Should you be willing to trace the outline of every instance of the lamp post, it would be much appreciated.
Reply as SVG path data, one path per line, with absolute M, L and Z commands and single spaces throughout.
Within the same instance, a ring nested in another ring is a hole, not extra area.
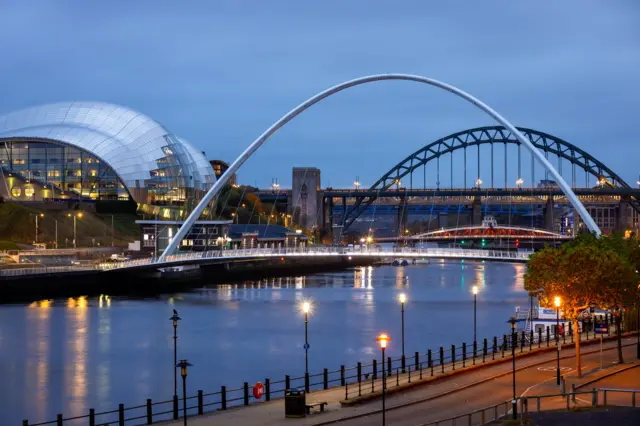
M 406 362 L 405 355 L 405 344 L 404 317 L 406 297 L 404 293 L 399 294 L 399 299 L 401 306 L 401 331 L 402 349 L 402 353 L 401 362 L 402 372 L 405 373 Z M 384 364 L 384 357 L 383 362 Z
M 557 364 L 556 368 L 557 372 L 557 376 L 556 379 L 557 385 L 560 385 L 560 352 L 561 350 L 559 334 L 559 310 L 561 303 L 561 298 L 556 295 L 554 302 L 556 309 L 556 331 L 555 333 L 557 349 Z
M 523 184 L 523 180 L 522 178 L 518 178 L 517 182 L 516 180 L 516 184 L 519 190 L 520 189 L 521 189 Z
M 174 345 L 174 365 L 178 365 L 177 362 L 177 331 L 178 321 L 182 319 L 178 315 L 177 310 L 173 309 L 173 315 L 168 319 L 172 320 L 174 332 L 173 335 Z M 177 388 L 177 372 L 175 369 L 174 371 L 174 420 L 176 418 L 175 414 L 177 414 L 178 408 L 177 403 L 178 405 Z
M 39 218 L 44 218 L 44 214 L 42 213 L 35 215 L 35 244 L 38 244 L 39 222 Z
M 382 353 L 382 413 L 382 425 L 384 426 L 386 424 L 385 413 L 385 391 L 386 387 L 385 368 L 385 350 L 388 343 L 391 339 L 387 334 L 383 333 L 378 336 L 376 340 L 379 342 Z
M 303 302 L 302 307 L 302 311 L 304 312 L 305 320 L 305 342 L 304 346 L 305 352 L 305 391 L 309 393 L 309 379 L 308 356 L 308 351 L 310 346 L 308 342 L 308 317 L 311 306 L 309 302 Z
M 478 287 L 474 285 L 472 288 L 472 292 L 474 297 L 474 309 L 473 332 L 473 336 L 474 348 L 477 341 L 477 332 L 476 334 L 477 328 L 476 329 L 477 320 L 476 322 L 477 314 L 476 316 L 477 308 L 477 299 Z M 475 354 L 474 352 L 474 356 L 475 358 Z
M 75 214 L 68 213 L 67 217 L 73 217 L 73 245 L 74 249 L 77 248 L 77 223 L 76 219 L 78 218 L 82 218 L 83 214 L 82 212 L 79 212 Z
M 515 350 L 516 326 L 517 318 L 511 317 L 509 321 L 511 325 L 511 336 L 512 358 L 512 386 L 513 390 L 512 409 L 512 417 L 515 421 L 517 418 L 517 410 L 516 387 Z
M 359 180 L 359 176 L 356 176 L 356 181 L 355 179 L 354 184 L 356 191 L 360 189 L 358 188 L 362 185 L 361 184 Z
M 183 388 L 183 410 L 184 426 L 187 426 L 187 405 L 186 401 L 187 397 L 186 396 L 186 380 L 188 372 L 188 367 L 194 365 L 185 360 L 181 360 L 180 363 L 176 364 L 176 369 L 180 367 L 180 373 L 182 378 Z

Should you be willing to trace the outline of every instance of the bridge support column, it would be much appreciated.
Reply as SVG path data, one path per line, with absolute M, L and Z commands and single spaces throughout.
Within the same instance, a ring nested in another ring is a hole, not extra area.
M 481 225 L 482 223 L 482 210 L 481 197 L 476 195 L 473 200 L 472 207 L 472 225 Z
M 399 206 L 398 211 L 397 221 L 398 227 L 398 232 L 400 236 L 406 235 L 408 230 L 408 208 L 407 201 L 405 197 L 401 197 Z
M 629 222 L 630 222 L 630 208 L 629 199 L 626 197 L 622 197 L 618 205 L 616 212 L 616 225 L 615 230 L 619 233 L 624 233 L 627 229 L 631 229 L 632 227 Z
M 549 194 L 544 210 L 544 229 L 548 231 L 554 231 L 553 203 L 553 197 Z
M 322 197 L 322 234 L 321 238 L 325 244 L 331 244 L 333 241 L 333 197 Z

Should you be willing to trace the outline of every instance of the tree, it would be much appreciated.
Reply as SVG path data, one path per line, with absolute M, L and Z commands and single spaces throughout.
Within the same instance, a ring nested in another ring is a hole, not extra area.
M 572 322 L 576 347 L 576 367 L 579 378 L 581 375 L 579 318 L 583 311 L 593 304 L 597 306 L 606 306 L 615 290 L 610 290 L 626 285 L 634 274 L 634 270 L 627 261 L 614 250 L 593 237 L 579 237 L 573 242 L 558 248 L 546 248 L 532 255 L 528 263 L 525 278 L 525 289 L 537 295 L 541 306 L 553 306 L 554 297 L 560 297 L 562 302 L 562 311 L 566 319 Z

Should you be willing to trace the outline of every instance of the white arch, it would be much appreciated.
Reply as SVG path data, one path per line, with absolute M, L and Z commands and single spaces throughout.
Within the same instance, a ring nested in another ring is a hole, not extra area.
M 483 102 L 458 88 L 431 78 L 406 74 L 382 74 L 357 78 L 334 86 L 308 99 L 289 112 L 277 121 L 253 142 L 230 166 L 226 172 L 222 175 L 192 212 L 178 231 L 158 260 L 159 263 L 175 251 L 179 242 L 184 238 L 190 228 L 203 211 L 206 206 L 221 189 L 228 180 L 255 151 L 263 144 L 277 131 L 292 119 L 316 103 L 336 93 L 352 87 L 376 81 L 391 80 L 399 80 L 419 82 L 434 86 L 452 93 L 468 101 L 492 117 L 510 131 L 544 166 L 553 176 L 563 192 L 579 214 L 590 231 L 600 235 L 600 230 L 585 208 L 562 177 L 550 163 L 516 127 Z

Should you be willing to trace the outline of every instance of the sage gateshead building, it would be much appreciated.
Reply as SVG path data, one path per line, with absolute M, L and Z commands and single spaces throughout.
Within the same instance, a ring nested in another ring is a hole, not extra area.
M 125 107 L 105 103 L 89 102 L 68 102 L 43 105 L 0 115 L 0 194 L 4 199 L 25 202 L 68 202 L 135 201 L 139 210 L 164 219 L 183 219 L 215 181 L 215 174 L 204 153 L 151 118 Z

